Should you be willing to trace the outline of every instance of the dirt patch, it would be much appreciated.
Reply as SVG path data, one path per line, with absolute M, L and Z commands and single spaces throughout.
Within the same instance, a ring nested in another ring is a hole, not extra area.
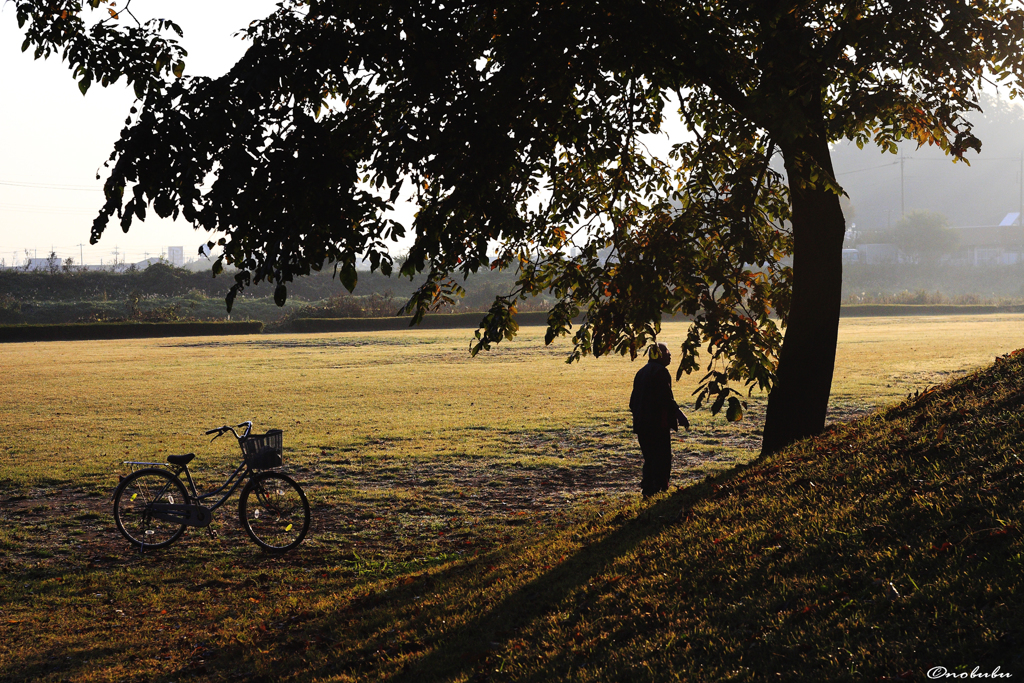
M 442 556 L 476 544 L 500 541 L 508 529 L 522 525 L 542 526 L 571 511 L 576 503 L 637 497 L 643 462 L 634 436 L 617 424 L 613 426 L 502 433 L 498 438 L 507 446 L 501 457 L 450 456 L 446 459 L 409 457 L 394 440 L 367 442 L 363 448 L 324 449 L 317 455 L 294 461 L 288 469 L 307 491 L 313 510 L 313 526 L 306 546 L 335 549 L 352 556 L 377 553 L 406 556 Z M 0 539 L 0 548 L 6 551 L 0 565 L 58 565 L 76 560 L 91 567 L 132 564 L 138 556 L 116 530 L 109 493 L 77 489 L 43 488 L 17 492 L 0 490 L 0 522 L 8 531 Z M 764 402 L 750 401 L 744 421 L 673 436 L 673 485 L 683 486 L 738 460 L 755 457 L 760 447 Z M 186 537 L 232 553 L 250 545 L 238 522 L 234 499 L 214 513 L 215 539 L 203 529 L 190 529 Z M 873 412 L 873 407 L 846 402 L 832 406 L 829 422 L 849 420 Z

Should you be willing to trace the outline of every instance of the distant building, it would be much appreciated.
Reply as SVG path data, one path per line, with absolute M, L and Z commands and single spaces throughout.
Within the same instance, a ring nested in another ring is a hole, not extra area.
M 139 270 L 144 270 L 151 265 L 162 262 L 164 260 L 159 257 L 151 257 L 139 262 L 134 263 L 135 268 Z
M 858 261 L 867 264 L 873 264 L 896 263 L 899 259 L 899 251 L 895 244 L 879 243 L 859 244 L 856 249 L 859 256 Z
M 180 268 L 184 266 L 184 256 L 183 247 L 179 246 L 170 246 L 167 251 L 167 259 L 172 266 Z
M 23 268 L 27 271 L 46 271 L 50 269 L 49 259 L 45 258 L 28 258 Z M 59 268 L 63 263 L 59 258 L 56 262 L 56 266 Z
M 959 238 L 960 260 L 974 266 L 991 265 L 1010 265 L 1024 262 L 1024 229 L 1021 225 L 1021 215 L 1017 213 L 1008 213 L 999 225 L 966 226 L 953 228 Z

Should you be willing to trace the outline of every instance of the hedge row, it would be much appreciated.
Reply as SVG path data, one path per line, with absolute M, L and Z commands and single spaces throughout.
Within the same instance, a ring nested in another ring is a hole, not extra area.
M 380 331 L 409 329 L 412 318 L 407 316 L 397 317 L 382 318 L 298 318 L 292 321 L 292 329 L 297 332 L 307 333 Z M 476 329 L 486 314 L 482 312 L 426 315 L 416 329 Z M 520 326 L 547 325 L 547 311 L 517 313 L 516 320 Z
M 1024 313 L 1024 305 L 1009 305 L 1005 306 L 987 305 L 922 304 L 853 304 L 841 306 L 841 317 L 871 317 L 927 315 L 932 316 Z
M 197 336 L 257 334 L 263 330 L 263 323 L 259 321 L 229 322 L 192 322 L 150 323 L 84 323 L 53 325 L 0 325 L 0 343 L 7 342 L 64 341 Z

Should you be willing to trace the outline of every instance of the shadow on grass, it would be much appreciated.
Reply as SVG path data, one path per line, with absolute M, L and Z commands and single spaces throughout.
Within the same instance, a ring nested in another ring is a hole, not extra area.
M 356 608 L 365 610 L 362 615 L 346 614 L 347 619 L 365 617 L 364 628 L 372 618 L 369 613 L 386 603 L 388 612 L 406 623 L 405 628 L 415 631 L 421 640 L 390 654 L 424 651 L 422 656 L 407 659 L 402 669 L 384 674 L 384 680 L 397 681 L 453 680 L 476 674 L 481 681 L 487 676 L 480 668 L 486 664 L 488 654 L 503 647 L 519 630 L 555 611 L 572 593 L 608 571 L 615 561 L 633 551 L 649 538 L 663 532 L 665 525 L 679 522 L 681 512 L 711 493 L 713 485 L 723 483 L 745 467 L 741 466 L 694 486 L 677 491 L 641 509 L 638 515 L 629 518 L 624 510 L 610 525 L 613 530 L 579 550 L 536 578 L 513 589 L 511 593 L 484 608 L 474 617 L 452 629 L 446 629 L 431 639 L 425 632 L 430 626 L 417 621 L 415 602 L 419 594 L 426 594 L 432 587 L 459 586 L 464 590 L 456 599 L 460 603 L 452 607 L 452 613 L 471 613 L 473 594 L 489 589 L 487 573 L 489 561 L 508 567 L 516 560 L 504 551 L 482 555 L 449 568 L 424 582 L 421 577 L 406 590 L 400 589 L 385 597 L 378 596 Z M 381 673 L 381 658 L 389 657 L 389 652 L 364 648 L 362 652 L 349 652 L 308 672 L 310 676 L 349 674 L 357 677 L 374 669 Z M 336 632 L 344 628 L 344 618 L 339 617 L 321 625 L 324 629 Z M 435 616 L 444 610 L 435 606 L 431 611 Z
M 132 656 L 125 646 L 101 645 L 90 647 L 70 647 L 64 642 L 41 651 L 31 658 L 19 661 L 9 670 L 0 669 L 0 680 L 11 681 L 72 681 L 87 678 L 90 673 L 95 673 L 95 666 L 89 664 L 98 658 L 115 657 L 124 661 L 130 661 Z
M 741 467 L 663 497 L 638 510 L 622 507 L 614 518 L 594 523 L 592 543 L 585 540 L 576 553 L 560 560 L 561 553 L 542 542 L 544 561 L 554 566 L 483 607 L 474 605 L 470 594 L 495 595 L 489 564 L 511 572 L 507 580 L 515 582 L 516 555 L 505 548 L 491 549 L 439 570 L 404 575 L 388 581 L 389 591 L 380 591 L 307 617 L 291 631 L 248 634 L 253 639 L 220 644 L 216 656 L 197 668 L 175 650 L 174 661 L 160 662 L 153 642 L 144 643 L 142 658 L 158 657 L 149 675 L 154 682 L 176 680 L 183 674 L 196 681 L 244 676 L 246 680 L 271 679 L 276 666 L 298 666 L 308 678 L 345 674 L 357 677 L 371 672 L 393 681 L 446 680 L 472 674 L 485 664 L 488 654 L 516 636 L 516 631 L 553 612 L 568 595 L 608 570 L 611 565 L 680 517 L 680 510 L 697 502 L 711 491 L 711 486 L 732 477 Z M 130 652 L 135 635 L 129 635 L 125 643 L 82 648 L 57 656 L 49 650 L 18 668 L 30 680 L 71 680 L 88 669 L 90 660 L 123 660 Z M 171 585 L 166 578 L 158 578 L 172 561 L 193 566 L 211 558 L 192 555 L 174 558 L 189 548 L 176 547 L 173 552 L 130 553 L 95 566 L 83 556 L 76 556 L 74 572 L 85 577 L 99 571 L 140 570 L 144 586 L 156 592 Z M 25 568 L 24 577 L 46 593 L 63 590 L 53 581 L 66 576 L 70 568 L 63 563 Z M 248 573 L 278 565 L 292 566 L 297 557 L 282 558 L 241 554 L 234 558 L 235 568 Z M 465 614 L 468 620 L 451 629 L 441 628 L 431 618 L 446 613 L 446 595 L 455 595 L 450 613 Z M 396 650 L 387 650 L 385 633 L 396 623 L 415 639 Z M 158 639 L 180 637 L 193 631 L 187 618 Z M 326 567 L 332 563 L 331 553 L 317 557 L 304 556 L 302 566 Z M 419 596 L 431 599 L 435 593 L 439 600 L 420 614 Z M 172 583 L 184 585 L 199 583 L 199 578 L 178 577 Z M 566 530 L 542 535 L 551 538 L 574 532 L 574 522 Z M 540 539 L 532 537 L 522 548 L 530 551 Z M 97 632 L 83 636 L 92 639 L 105 627 L 97 623 Z M 14 672 L 0 668 L 0 679 Z M 200 591 L 195 599 L 214 599 Z M 536 565 L 523 571 L 536 572 Z

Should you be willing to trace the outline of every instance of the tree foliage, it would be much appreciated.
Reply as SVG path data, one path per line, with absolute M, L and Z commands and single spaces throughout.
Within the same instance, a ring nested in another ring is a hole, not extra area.
M 167 33 L 177 27 L 166 20 L 136 26 L 111 17 L 86 28 L 77 0 L 18 0 L 18 18 L 38 56 L 58 51 L 85 85 L 127 77 L 140 97 L 111 156 L 105 204 L 92 229 L 95 241 L 115 216 L 125 231 L 151 209 L 161 216 L 180 216 L 211 233 L 224 250 L 220 261 L 240 268 L 227 300 L 252 283 L 274 281 L 281 303 L 293 278 L 332 263 L 345 287 L 355 288 L 357 259 L 388 274 L 397 266 L 388 245 L 410 232 L 416 241 L 398 270 L 407 277 L 425 271 L 427 279 L 407 305 L 418 316 L 462 291 L 455 278 L 486 268 L 515 268 L 520 276 L 511 292 L 497 299 L 477 334 L 473 352 L 514 334 L 516 302 L 541 290 L 555 295 L 547 338 L 573 334 L 572 360 L 588 354 L 638 353 L 658 335 L 664 315 L 684 314 L 695 321 L 679 355 L 678 373 L 697 371 L 701 352 L 709 362 L 700 394 L 721 409 L 737 382 L 769 389 L 784 427 L 768 449 L 822 427 L 830 386 L 839 303 L 843 220 L 827 145 L 842 138 L 889 147 L 904 138 L 937 145 L 955 157 L 980 144 L 963 114 L 976 107 L 978 89 L 985 77 L 1016 87 L 1020 74 L 1021 14 L 1009 1 L 898 3 L 811 0 L 758 2 L 564 1 L 283 0 L 275 13 L 248 26 L 251 49 L 223 78 L 182 77 L 184 52 Z M 659 132 L 669 100 L 688 132 L 665 160 L 648 155 L 643 136 Z M 412 193 L 419 208 L 412 225 L 402 225 L 390 213 L 404 192 Z M 581 312 L 584 322 L 572 331 L 569 322 Z M 789 325 L 784 345 L 778 324 Z M 784 173 L 771 161 L 781 155 Z M 781 259 L 792 252 L 792 270 Z
M 943 214 L 930 211 L 916 210 L 910 212 L 898 221 L 895 227 L 895 242 L 907 259 L 914 263 L 935 263 L 943 255 L 948 254 L 957 246 L 959 239 L 955 231 L 950 228 L 948 220 Z

